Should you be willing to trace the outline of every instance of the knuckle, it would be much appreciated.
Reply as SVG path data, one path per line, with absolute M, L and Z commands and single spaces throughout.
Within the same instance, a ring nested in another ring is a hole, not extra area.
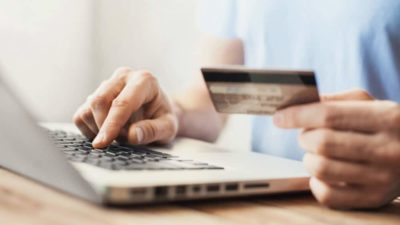
M 86 101 L 86 102 L 90 102 L 94 96 L 94 94 L 91 94 L 87 96 Z
M 373 193 L 369 195 L 369 203 L 370 207 L 379 207 L 385 204 L 386 202 L 386 190 L 382 189 L 378 189 L 380 190 L 377 190 Z
M 285 119 L 284 118 L 284 123 L 289 126 L 296 126 L 300 124 L 300 122 L 298 116 L 300 113 L 301 115 L 301 109 L 297 107 L 294 107 L 289 110 L 284 110 L 283 116 Z
M 326 105 L 323 110 L 322 117 L 322 125 L 325 127 L 331 127 L 335 124 L 337 119 L 336 110 L 334 106 L 330 106 Z
M 108 98 L 104 95 L 95 95 L 97 96 L 93 96 L 90 100 L 90 106 L 95 109 L 102 108 L 106 107 L 106 106 L 108 102 Z
M 328 188 L 323 189 L 320 193 L 316 196 L 318 200 L 322 205 L 329 206 L 333 206 L 334 202 L 334 197 L 332 189 L 328 187 Z
M 82 110 L 81 117 L 85 122 L 86 119 L 86 121 L 90 119 L 92 115 L 92 113 L 90 109 L 88 108 L 86 108 Z
M 327 130 L 321 130 L 319 133 L 319 135 L 316 148 L 316 153 L 318 154 L 325 155 L 329 154 L 329 149 L 330 149 L 332 145 L 331 136 L 331 132 L 330 132 Z
M 103 88 L 103 89 L 108 87 L 110 86 L 112 82 L 111 79 L 106 79 L 108 80 L 103 80 L 98 87 L 96 91 L 97 91 L 102 88 Z M 96 94 L 96 93 L 97 92 L 93 93 Z
M 394 177 L 391 173 L 385 172 L 383 173 L 382 173 L 378 175 L 377 176 L 379 183 L 383 185 L 384 186 L 388 186 L 392 183 L 395 178 Z
M 305 152 L 305 154 L 303 156 L 303 161 L 304 163 L 308 163 L 312 161 L 312 156 L 311 158 L 312 154 L 312 153 Z
M 361 99 L 372 99 L 371 95 L 365 90 L 363 89 L 356 89 L 355 92 Z
M 73 117 L 73 123 L 78 126 L 81 126 L 83 123 L 83 121 L 80 114 L 79 113 L 75 113 L 75 115 Z
M 139 75 L 142 82 L 146 82 L 155 83 L 157 82 L 157 78 L 151 73 L 148 71 L 142 70 L 144 71 L 139 71 Z
M 104 80 L 100 83 L 99 87 L 103 87 L 109 85 L 110 81 L 108 80 Z
M 396 103 L 388 101 L 387 102 L 387 113 L 389 120 L 389 124 L 397 128 L 399 128 L 400 126 L 400 105 Z
M 299 136 L 298 134 L 297 140 L 301 148 L 306 149 L 307 149 L 307 134 L 303 131 Z
M 313 176 L 315 176 L 315 160 L 313 160 L 312 154 L 308 153 L 306 153 L 306 155 L 305 153 L 303 157 L 302 161 L 303 159 L 303 164 L 306 170 Z
M 317 161 L 315 168 L 313 172 L 316 177 L 322 179 L 326 178 L 329 174 L 329 164 L 328 160 L 324 159 L 321 159 L 318 163 Z
M 113 78 L 118 80 L 125 79 L 125 77 L 133 71 L 132 68 L 128 67 L 120 67 L 116 69 L 112 77 Z
M 121 98 L 117 98 L 113 100 L 112 103 L 112 107 L 117 108 L 127 108 L 130 104 L 130 102 L 126 99 Z
M 400 152 L 398 148 L 398 143 L 388 143 L 384 145 L 380 147 L 379 147 L 378 151 L 377 151 L 375 160 L 376 160 L 382 163 L 389 163 L 398 162 L 396 161 L 400 160 Z

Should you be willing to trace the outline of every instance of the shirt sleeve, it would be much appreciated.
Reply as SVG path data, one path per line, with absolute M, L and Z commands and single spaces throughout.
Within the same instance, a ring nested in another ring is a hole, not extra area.
M 200 31 L 224 38 L 236 38 L 236 30 L 235 26 L 236 22 L 236 0 L 202 0 L 198 1 L 197 10 L 197 23 Z

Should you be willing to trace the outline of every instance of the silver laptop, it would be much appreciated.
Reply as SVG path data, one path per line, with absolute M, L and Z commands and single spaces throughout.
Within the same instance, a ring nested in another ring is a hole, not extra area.
M 207 143 L 189 139 L 178 139 L 169 146 L 163 147 L 136 146 L 122 145 L 115 143 L 105 149 L 96 150 L 92 149 L 90 142 L 81 135 L 60 130 L 48 129 L 41 127 L 5 83 L 4 78 L 0 77 L 0 155 L 0 166 L 40 182 L 54 188 L 95 203 L 113 205 L 140 204 L 214 198 L 221 198 L 291 192 L 305 191 L 309 189 L 308 184 L 309 176 L 303 167 L 301 162 L 250 152 L 237 152 L 219 148 Z

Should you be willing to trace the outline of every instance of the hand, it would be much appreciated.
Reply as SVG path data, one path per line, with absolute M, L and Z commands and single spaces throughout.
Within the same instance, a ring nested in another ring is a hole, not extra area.
M 321 203 L 331 207 L 344 209 L 355 208 L 374 208 L 382 206 L 390 202 L 400 194 L 400 105 L 394 102 L 374 100 L 367 94 L 361 91 L 353 91 L 339 95 L 324 97 L 321 103 L 294 106 L 280 111 L 274 117 L 275 124 L 283 128 L 304 128 L 303 132 L 299 138 L 299 143 L 306 151 L 304 158 L 304 164 L 311 175 L 310 186 L 313 193 Z
M 102 148 L 107 146 L 114 140 L 127 141 L 133 144 L 145 144 L 153 142 L 166 143 L 170 142 L 176 135 L 178 128 L 177 118 L 173 111 L 171 102 L 161 89 L 155 77 L 147 71 L 134 71 L 129 68 L 119 68 L 110 79 L 103 82 L 99 87 L 76 112 L 74 116 L 74 122 L 83 134 L 90 139 L 94 138 L 93 145 L 94 148 Z

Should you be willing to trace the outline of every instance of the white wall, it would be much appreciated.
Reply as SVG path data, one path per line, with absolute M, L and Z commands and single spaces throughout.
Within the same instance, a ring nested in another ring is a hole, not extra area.
M 75 109 L 98 84 L 102 80 L 110 76 L 114 69 L 120 66 L 130 66 L 137 69 L 147 69 L 153 72 L 159 79 L 166 91 L 173 93 L 183 89 L 190 81 L 195 67 L 196 44 L 198 33 L 195 22 L 196 4 L 195 0 L 65 0 L 0 0 L 0 62 L 4 71 L 15 81 L 17 87 L 24 95 L 26 100 L 43 121 L 69 121 Z M 222 136 L 220 144 L 245 150 L 249 145 L 249 128 L 245 117 L 232 120 Z
M 175 91 L 185 86 L 191 79 L 192 72 L 194 68 L 194 60 L 197 49 L 195 45 L 198 34 L 195 24 L 195 18 L 194 14 L 195 10 L 196 2 L 192 0 L 170 0 L 166 1 L 152 0 L 119 0 L 115 1 L 97 0 L 96 21 L 95 25 L 97 41 L 96 56 L 96 72 L 99 79 L 103 79 L 109 76 L 116 67 L 123 65 L 131 66 L 136 69 L 147 69 L 153 72 L 158 78 L 167 91 Z
M 93 2 L 78 0 L 0 0 L 0 66 L 3 72 L 7 74 L 8 79 L 14 82 L 17 88 L 22 91 L 25 101 L 36 113 L 41 120 L 62 121 L 69 121 L 74 110 L 93 86 L 92 81 L 93 61 L 92 52 Z

